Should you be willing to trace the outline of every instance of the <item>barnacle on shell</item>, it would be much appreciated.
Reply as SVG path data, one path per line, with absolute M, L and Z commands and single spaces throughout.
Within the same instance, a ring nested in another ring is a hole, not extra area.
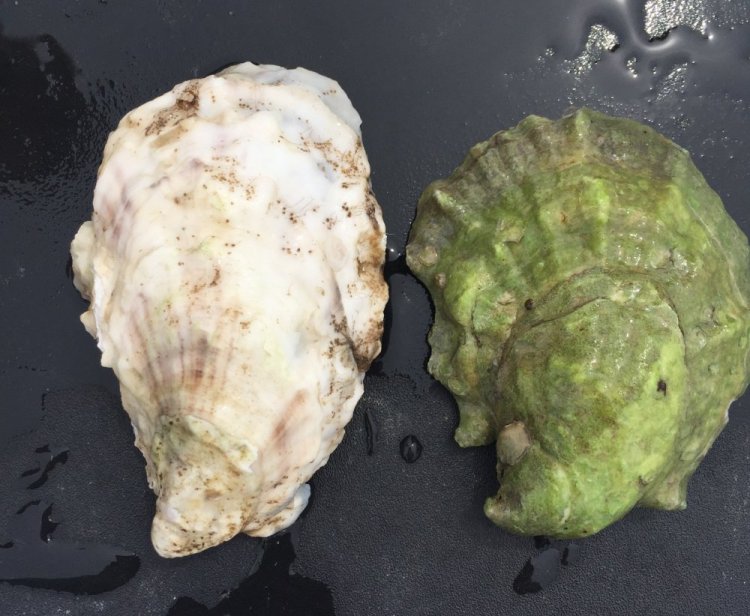
M 152 531 L 153 546 L 165 557 L 198 552 L 242 532 L 265 537 L 291 524 L 304 508 L 310 491 L 306 483 L 336 447 L 362 393 L 364 372 L 379 351 L 387 289 L 382 274 L 386 235 L 379 207 L 370 189 L 368 161 L 359 135 L 360 118 L 337 83 L 310 71 L 244 63 L 207 78 L 188 81 L 127 114 L 107 141 L 95 191 L 93 220 L 83 224 L 71 246 L 76 286 L 91 303 L 82 320 L 102 351 L 102 365 L 112 367 L 120 382 L 123 406 L 131 417 L 137 445 L 144 454 L 149 483 L 158 496 Z
M 726 422 L 728 405 L 744 391 L 748 382 L 750 263 L 747 240 L 683 149 L 643 124 L 582 109 L 556 121 L 534 116 L 472 148 L 462 165 L 448 178 L 432 183 L 421 196 L 407 251 L 407 263 L 429 289 L 435 306 L 429 371 L 453 393 L 461 414 L 455 438 L 462 447 L 496 443 L 500 491 L 486 501 L 485 512 L 494 522 L 516 533 L 570 537 L 592 534 L 623 516 L 636 505 L 667 509 L 685 508 L 687 481 Z

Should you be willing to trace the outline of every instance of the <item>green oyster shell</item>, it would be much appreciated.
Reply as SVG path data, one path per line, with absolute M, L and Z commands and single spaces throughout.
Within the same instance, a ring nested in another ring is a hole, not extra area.
M 432 183 L 421 196 L 407 249 L 407 264 L 428 288 L 435 304 L 435 321 L 430 334 L 429 371 L 453 393 L 461 414 L 455 438 L 462 447 L 497 443 L 500 491 L 486 501 L 485 512 L 496 524 L 522 534 L 579 537 L 599 531 L 638 505 L 666 509 L 685 508 L 687 481 L 726 422 L 728 405 L 745 390 L 748 381 L 750 258 L 747 240 L 683 149 L 643 124 L 582 109 L 557 121 L 534 116 L 472 148 L 464 162 L 449 178 Z

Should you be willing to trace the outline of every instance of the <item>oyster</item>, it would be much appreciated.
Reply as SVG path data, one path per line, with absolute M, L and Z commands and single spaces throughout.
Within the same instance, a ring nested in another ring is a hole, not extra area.
M 158 496 L 152 530 L 153 545 L 161 556 L 173 557 L 200 551 L 242 532 L 265 537 L 293 523 L 308 502 L 310 476 L 325 463 L 340 440 L 363 389 L 363 374 L 379 351 L 387 289 L 382 274 L 386 238 L 381 212 L 369 186 L 369 166 L 359 133 L 360 118 L 337 83 L 311 71 L 243 63 L 203 79 L 190 80 L 127 114 L 107 142 L 95 190 L 93 219 L 82 225 L 71 245 L 76 286 L 91 303 L 81 320 L 98 342 L 104 366 L 112 367 L 119 379 L 123 406 L 132 418 L 136 444 L 145 457 L 148 483 Z
M 496 442 L 500 491 L 485 502 L 485 514 L 495 523 L 517 533 L 569 537 L 589 536 L 623 516 L 636 505 L 667 509 L 685 508 L 687 481 L 726 422 L 729 404 L 745 390 L 748 382 L 750 263 L 747 240 L 683 149 L 642 124 L 582 109 L 556 122 L 534 116 L 472 148 L 464 163 L 447 179 L 432 183 L 421 196 L 407 251 L 407 263 L 429 289 L 435 305 L 429 371 L 453 392 L 461 413 L 455 438 L 462 447 Z

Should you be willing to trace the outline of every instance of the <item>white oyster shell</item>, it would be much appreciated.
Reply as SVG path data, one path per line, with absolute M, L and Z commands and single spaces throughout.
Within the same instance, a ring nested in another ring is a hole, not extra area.
M 146 457 L 148 481 L 158 497 L 151 537 L 157 552 L 168 557 L 190 554 L 223 542 L 240 532 L 265 537 L 291 524 L 304 508 L 310 491 L 306 483 L 339 443 L 363 388 L 363 373 L 379 351 L 387 289 L 382 276 L 385 241 L 384 222 L 369 183 L 369 166 L 359 133 L 360 118 L 337 83 L 310 71 L 244 63 L 203 79 L 190 80 L 127 114 L 107 141 L 95 191 L 93 219 L 81 227 L 71 246 L 76 287 L 92 302 L 81 321 L 98 340 L 103 365 L 113 368 L 120 382 L 123 405 L 132 419 L 137 445 Z

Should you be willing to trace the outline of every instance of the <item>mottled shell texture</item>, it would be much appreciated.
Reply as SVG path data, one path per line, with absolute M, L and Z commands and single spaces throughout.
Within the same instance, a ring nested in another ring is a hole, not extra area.
M 387 289 L 382 274 L 386 234 L 380 209 L 370 189 L 370 170 L 359 132 L 360 118 L 338 83 L 310 71 L 244 63 L 207 78 L 188 81 L 127 114 L 107 142 L 95 190 L 93 219 L 82 226 L 71 247 L 76 285 L 92 303 L 82 319 L 102 351 L 102 365 L 112 367 L 120 382 L 123 406 L 131 417 L 137 445 L 145 456 L 149 483 L 158 496 L 152 531 L 153 546 L 165 557 L 198 552 L 242 532 L 265 537 L 291 524 L 303 510 L 310 492 L 306 483 L 340 441 L 363 387 L 364 372 L 379 351 Z
M 522 534 L 579 537 L 599 531 L 638 505 L 667 509 L 685 508 L 687 481 L 725 424 L 730 403 L 743 392 L 748 382 L 750 270 L 747 240 L 691 161 L 687 152 L 645 125 L 583 109 L 556 121 L 534 116 L 472 148 L 464 162 L 449 178 L 432 183 L 421 196 L 407 251 L 407 263 L 430 290 L 435 309 L 429 369 L 454 395 L 461 413 L 455 438 L 462 447 L 496 442 L 500 490 L 485 503 L 485 512 L 496 524 Z

